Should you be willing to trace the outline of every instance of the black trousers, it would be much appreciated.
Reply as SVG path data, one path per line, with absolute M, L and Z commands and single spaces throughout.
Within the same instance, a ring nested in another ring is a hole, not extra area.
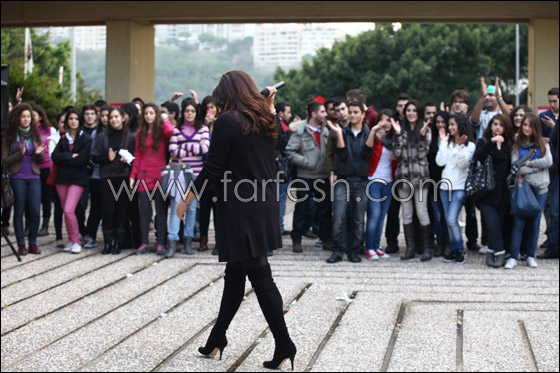
M 89 214 L 87 222 L 87 229 L 89 237 L 96 239 L 98 229 L 101 218 L 101 207 L 102 201 L 100 197 L 100 190 L 99 188 L 100 180 L 91 178 L 89 181 L 89 185 L 90 207 Z
M 51 215 L 51 205 L 53 201 L 53 196 L 55 188 L 46 184 L 46 180 L 47 180 L 50 173 L 51 168 L 45 168 L 40 170 L 41 190 L 41 197 L 42 211 L 43 221 L 50 219 Z
M 330 183 L 328 179 L 320 179 L 324 182 L 318 182 L 316 189 L 314 185 L 315 179 L 302 179 L 308 186 L 307 190 L 303 190 L 301 183 L 296 183 L 292 184 L 294 188 L 299 188 L 296 193 L 298 201 L 307 196 L 306 200 L 296 203 L 293 220 L 293 228 L 291 235 L 293 243 L 301 243 L 303 233 L 305 228 L 308 209 L 308 198 L 315 198 L 320 201 L 316 203 L 320 223 L 319 236 L 323 242 L 330 242 L 332 239 L 332 220 L 331 213 L 332 209 L 331 202 Z
M 393 198 L 392 198 L 388 212 L 385 230 L 385 236 L 389 247 L 398 247 L 398 236 L 400 232 L 400 221 L 399 217 L 400 207 L 400 202 Z
M 200 234 L 201 237 L 208 237 L 208 233 L 210 220 L 210 214 L 213 209 L 215 215 L 215 204 L 212 199 L 216 194 L 215 185 L 212 185 L 211 187 L 205 190 L 199 202 L 200 210 L 199 214 Z M 214 218 L 214 229 L 215 227 L 216 221 Z
M 102 229 L 105 237 L 114 237 L 116 242 L 123 243 L 129 217 L 130 201 L 126 192 L 122 190 L 119 196 L 114 195 L 108 183 L 111 182 L 115 191 L 118 192 L 120 187 L 123 182 L 128 185 L 128 178 L 116 177 L 118 178 L 100 179 L 100 192 L 101 200 L 103 201 L 101 211 L 103 223 Z
M 498 208 L 485 204 L 479 204 L 478 206 L 485 220 L 488 233 L 488 247 L 495 252 L 500 252 L 505 250 L 503 230 L 506 213 L 507 213 L 505 208 Z
M 167 212 L 167 206 L 159 190 L 156 190 L 153 194 L 153 198 L 151 201 L 148 192 L 139 192 L 139 210 L 140 222 L 141 244 L 148 244 L 150 222 L 153 215 L 152 205 L 152 201 L 155 201 L 156 213 L 156 218 L 155 220 L 157 232 L 166 232 Z M 157 234 L 157 245 L 164 245 L 165 241 L 165 234 Z M 150 196 L 153 192 L 149 192 Z

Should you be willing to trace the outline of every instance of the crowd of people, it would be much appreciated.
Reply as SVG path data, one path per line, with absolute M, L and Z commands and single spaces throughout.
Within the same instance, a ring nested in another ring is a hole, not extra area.
M 487 266 L 512 269 L 523 259 L 529 267 L 537 267 L 536 254 L 542 213 L 546 216 L 547 231 L 546 250 L 537 259 L 558 258 L 558 87 L 547 92 L 551 109 L 538 115 L 525 105 L 515 106 L 501 95 L 498 78 L 493 86 L 481 79 L 481 96 L 472 108 L 469 93 L 459 89 L 451 93 L 448 104 L 423 103 L 402 93 L 395 99 L 395 108 L 376 109 L 366 104 L 365 94 L 359 89 L 350 89 L 344 98 L 313 98 L 306 103 L 306 119 L 292 118 L 290 103 L 280 102 L 275 105 L 276 123 L 288 142 L 284 149 L 276 151 L 277 179 L 281 235 L 291 235 L 293 253 L 303 253 L 302 237 L 317 238 L 316 245 L 332 252 L 326 263 L 336 263 L 346 258 L 351 262 L 386 259 L 400 251 L 397 239 L 402 222 L 406 244 L 400 259 L 409 260 L 420 254 L 422 262 L 438 257 L 449 263 L 464 263 L 468 251 L 486 255 Z M 217 200 L 224 197 L 221 185 L 208 185 L 199 199 L 189 203 L 184 224 L 175 212 L 183 196 L 179 189 L 188 182 L 178 177 L 165 193 L 161 174 L 166 165 L 185 165 L 190 179 L 195 180 L 204 166 L 212 141 L 213 125 L 219 114 L 212 95 L 199 102 L 197 93 L 191 90 L 191 96 L 175 103 L 184 93 L 178 92 L 161 106 L 138 99 L 115 108 L 101 100 L 81 108 L 67 107 L 52 125 L 42 108 L 19 101 L 11 110 L 9 128 L 3 133 L 2 166 L 6 167 L 15 196 L 14 207 L 2 210 L 2 228 L 7 229 L 12 222 L 20 255 L 41 253 L 36 237 L 48 235 L 50 219 L 53 214 L 57 248 L 75 254 L 98 246 L 98 230 L 101 225 L 103 254 L 118 254 L 124 249 L 134 249 L 140 255 L 149 253 L 149 232 L 152 224 L 156 232 L 155 254 L 171 258 L 176 254 L 180 242 L 186 255 L 193 255 L 193 241 L 199 241 L 198 251 L 209 250 L 208 234 L 211 210 L 218 208 Z M 540 213 L 530 217 L 511 213 L 510 184 L 526 180 L 539 203 Z M 469 197 L 465 186 L 470 173 L 490 159 L 495 186 L 483 196 Z M 290 190 L 296 201 L 291 232 L 284 228 L 284 217 Z M 465 236 L 458 217 L 464 206 L 466 219 Z M 63 241 L 62 220 L 67 230 L 67 243 Z M 480 212 L 482 232 L 478 231 L 477 208 Z M 115 193 L 121 186 L 135 193 Z M 380 247 L 383 230 L 388 246 Z M 220 242 L 216 242 L 212 254 L 219 253 Z

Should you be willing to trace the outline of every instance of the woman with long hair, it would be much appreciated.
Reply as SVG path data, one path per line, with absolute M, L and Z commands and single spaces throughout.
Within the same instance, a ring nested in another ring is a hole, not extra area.
M 32 113 L 34 109 L 29 105 L 24 103 L 15 106 L 10 114 L 9 128 L 3 133 L 2 148 L 2 167 L 7 167 L 10 182 L 15 198 L 13 224 L 18 246 L 18 255 L 39 254 L 42 253 L 37 246 L 37 238 L 40 220 L 41 183 L 40 176 L 40 165 L 44 162 L 46 147 L 43 142 Z M 23 221 L 26 210 L 28 211 L 29 243 L 29 249 L 25 247 L 24 225 Z
M 101 209 L 102 219 L 102 229 L 104 237 L 104 246 L 102 254 L 119 254 L 124 244 L 130 202 L 127 193 L 120 188 L 127 188 L 132 167 L 120 153 L 120 150 L 128 150 L 129 153 L 134 154 L 134 136 L 130 133 L 124 117 L 126 112 L 121 108 L 113 107 L 109 113 L 109 126 L 96 139 L 92 152 L 92 161 L 100 165 L 100 197 L 103 202 Z M 112 189 L 121 192 L 117 199 L 113 194 Z
M 285 146 L 285 136 L 275 121 L 273 101 L 276 91 L 273 87 L 266 87 L 271 94 L 266 98 L 261 95 L 250 76 L 242 71 L 232 71 L 223 75 L 212 95 L 218 108 L 222 113 L 216 121 L 211 146 L 206 163 L 195 182 L 198 191 L 208 182 L 219 184 L 224 177 L 230 180 L 223 188 L 217 188 L 218 198 L 216 203 L 217 235 L 219 239 L 219 260 L 226 263 L 224 289 L 219 314 L 205 347 L 198 348 L 201 354 L 208 356 L 218 349 L 221 353 L 227 344 L 226 332 L 243 299 L 246 275 L 251 282 L 266 320 L 275 339 L 276 346 L 273 359 L 264 363 L 265 368 L 277 369 L 287 358 L 293 362 L 297 350 L 289 335 L 283 315 L 282 298 L 273 279 L 266 253 L 282 246 L 279 219 L 279 204 L 276 199 L 277 185 L 262 182 L 276 179 L 275 150 Z M 179 204 L 176 212 L 182 219 L 188 206 L 195 198 L 194 193 L 189 193 L 186 200 Z M 256 184 L 239 182 L 243 179 L 255 180 Z
M 506 181 L 511 165 L 511 151 L 514 140 L 514 128 L 509 117 L 504 114 L 497 114 L 491 120 L 483 134 L 482 138 L 477 141 L 474 159 L 482 163 L 486 161 L 487 157 L 491 157 L 494 172 L 495 188 L 487 195 L 476 201 L 477 206 L 485 220 L 488 231 L 488 246 L 486 264 L 491 267 L 501 267 L 505 264 L 506 242 L 504 233 L 507 229 L 503 224 L 509 213 L 509 194 Z
M 440 140 L 439 149 L 435 159 L 438 166 L 443 167 L 442 178 L 450 182 L 441 184 L 440 195 L 444 209 L 447 226 L 450 239 L 451 249 L 450 254 L 444 257 L 444 262 L 461 262 L 456 259 L 464 259 L 464 247 L 461 229 L 459 225 L 458 218 L 466 198 L 465 187 L 469 165 L 475 150 L 475 146 L 473 142 L 468 140 L 472 139 L 471 127 L 467 118 L 465 115 L 452 114 L 449 120 L 448 132 L 442 128 L 439 133 Z
M 535 194 L 540 205 L 540 210 L 538 214 L 531 218 L 525 218 L 514 214 L 514 221 L 512 233 L 510 258 L 505 265 L 505 269 L 513 269 L 517 264 L 521 243 L 523 229 L 525 225 L 529 225 L 530 229 L 528 241 L 527 266 L 534 268 L 538 267 L 535 258 L 538 239 L 540 223 L 542 212 L 548 196 L 548 186 L 550 182 L 548 169 L 552 164 L 552 157 L 549 145 L 542 136 L 540 122 L 538 117 L 532 113 L 527 113 L 524 117 L 516 140 L 513 146 L 511 159 L 512 163 L 523 157 L 532 149 L 536 149 L 536 153 L 524 166 L 520 168 L 520 173 L 526 180 Z
M 415 244 L 416 234 L 413 219 L 413 215 L 415 210 L 420 223 L 420 236 L 422 240 L 423 252 L 421 261 L 431 260 L 432 256 L 431 248 L 432 240 L 431 226 L 427 206 L 427 198 L 428 188 L 419 189 L 421 182 L 429 179 L 429 172 L 427 158 L 432 136 L 428 123 L 423 121 L 423 107 L 417 100 L 411 100 L 404 106 L 404 118 L 402 127 L 394 118 L 391 122 L 394 130 L 394 142 L 393 153 L 399 161 L 395 175 L 396 179 L 409 181 L 400 183 L 397 192 L 402 201 L 403 217 L 403 223 L 407 248 L 405 253 L 400 259 L 405 260 L 414 258 L 416 249 Z M 414 194 L 412 199 L 406 200 L 411 194 Z
M 78 222 L 75 211 L 84 189 L 88 185 L 90 176 L 87 166 L 90 160 L 91 149 L 92 141 L 90 136 L 82 130 L 83 120 L 80 112 L 76 109 L 69 109 L 66 113 L 64 128 L 65 132 L 62 136 L 53 152 L 51 157 L 54 162 L 59 164 L 55 180 L 55 185 L 64 213 L 69 242 L 64 251 L 71 252 L 76 254 L 82 252 Z
M 65 247 L 63 242 L 62 227 L 63 211 L 60 199 L 56 190 L 54 187 L 53 197 L 54 207 L 54 221 L 56 241 L 56 248 L 63 249 Z M 65 132 L 64 125 L 66 113 L 62 112 L 57 115 L 56 122 L 56 131 L 54 135 L 49 137 L 49 151 L 51 156 L 60 139 L 62 134 Z
M 437 246 L 434 252 L 434 257 L 438 257 L 450 254 L 449 237 L 447 226 L 445 219 L 445 214 L 441 198 L 439 197 L 440 187 L 439 183 L 442 178 L 443 167 L 440 167 L 436 162 L 436 157 L 439 149 L 440 141 L 440 136 L 433 136 L 431 141 L 429 153 L 427 157 L 430 177 L 438 186 L 437 190 L 429 189 L 429 199 L 432 209 L 432 227 L 436 236 Z M 434 134 L 439 133 L 443 129 L 447 135 L 448 131 L 448 126 L 450 115 L 446 110 L 437 112 L 431 125 L 431 129 Z
M 153 192 L 161 180 L 161 169 L 166 165 L 166 153 L 165 144 L 174 131 L 174 127 L 168 119 L 162 120 L 158 106 L 152 103 L 148 103 L 143 106 L 138 130 L 135 140 L 135 158 L 130 176 L 130 188 L 134 190 L 134 183 L 138 180 L 140 226 L 141 238 L 141 245 L 138 249 L 137 254 L 145 254 L 148 250 L 148 240 L 150 221 L 153 215 L 152 208 L 152 202 L 147 195 L 152 194 L 156 207 L 157 251 L 158 255 L 164 255 L 164 249 L 167 215 L 167 206 L 162 193 Z M 166 190 L 166 186 L 161 186 L 162 190 Z
M 197 177 L 203 166 L 203 156 L 208 152 L 209 146 L 209 131 L 207 126 L 199 119 L 197 121 L 197 105 L 191 97 L 182 101 L 182 109 L 178 127 L 175 128 L 174 132 L 169 141 L 169 151 L 171 155 L 171 162 L 175 164 L 181 163 L 190 165 L 194 179 Z M 191 245 L 194 237 L 194 231 L 196 219 L 196 213 L 198 201 L 195 201 L 189 205 L 187 212 L 186 222 L 184 227 L 183 242 L 185 252 L 188 256 L 193 254 Z M 170 214 L 169 221 L 168 247 L 165 256 L 167 258 L 173 257 L 176 249 L 176 244 L 179 238 L 180 219 L 174 214 Z M 170 207 L 171 211 L 175 211 L 177 205 L 179 204 L 181 193 L 177 190 L 180 186 L 175 185 L 176 190 L 175 197 L 171 199 Z M 188 185 L 182 186 L 186 190 Z
M 521 105 L 517 106 L 511 111 L 509 116 L 512 124 L 514 125 L 513 129 L 515 134 L 518 133 L 519 129 L 521 128 L 523 119 L 526 113 L 532 113 L 532 109 L 525 105 Z
M 45 162 L 39 166 L 41 174 L 41 200 L 43 216 L 43 222 L 37 236 L 44 236 L 48 235 L 48 227 L 51 215 L 51 206 L 53 199 L 53 190 L 54 188 L 46 184 L 52 165 L 50 158 L 53 148 L 49 149 L 49 137 L 56 136 L 56 131 L 49 121 L 43 109 L 38 106 L 33 106 L 33 118 L 38 128 L 43 143 L 46 147 L 45 155 Z

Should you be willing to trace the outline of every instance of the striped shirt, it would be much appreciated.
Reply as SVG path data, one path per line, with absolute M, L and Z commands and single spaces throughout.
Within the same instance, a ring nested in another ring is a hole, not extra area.
M 203 156 L 209 151 L 209 128 L 204 124 L 203 127 L 189 136 L 181 129 L 175 128 L 174 132 L 169 141 L 169 149 L 172 159 L 172 163 L 179 163 L 179 160 L 186 164 L 190 165 L 195 176 L 198 176 L 203 167 Z

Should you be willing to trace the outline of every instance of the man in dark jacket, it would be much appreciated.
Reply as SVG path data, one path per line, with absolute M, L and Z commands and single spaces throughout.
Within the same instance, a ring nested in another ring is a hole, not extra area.
M 364 217 L 367 206 L 366 191 L 369 172 L 369 159 L 373 152 L 374 136 L 363 122 L 364 106 L 357 102 L 350 102 L 348 108 L 350 123 L 347 127 L 343 128 L 336 124 L 329 123 L 329 129 L 337 134 L 335 172 L 338 180 L 334 183 L 333 223 L 333 243 L 332 247 L 333 253 L 326 263 L 335 263 L 342 260 L 345 251 L 350 262 L 360 262 L 358 255 L 364 230 Z M 352 214 L 351 235 L 349 242 L 345 242 L 346 217 L 350 210 Z
M 551 199 L 550 210 L 550 222 L 548 236 L 548 246 L 547 251 L 536 257 L 540 259 L 555 259 L 559 258 L 559 237 L 558 233 L 559 213 L 559 162 L 559 150 L 558 145 L 559 139 L 558 124 L 554 128 L 550 137 L 550 146 L 553 158 L 553 168 L 554 166 L 556 175 L 552 183 L 549 187 L 549 194 Z

